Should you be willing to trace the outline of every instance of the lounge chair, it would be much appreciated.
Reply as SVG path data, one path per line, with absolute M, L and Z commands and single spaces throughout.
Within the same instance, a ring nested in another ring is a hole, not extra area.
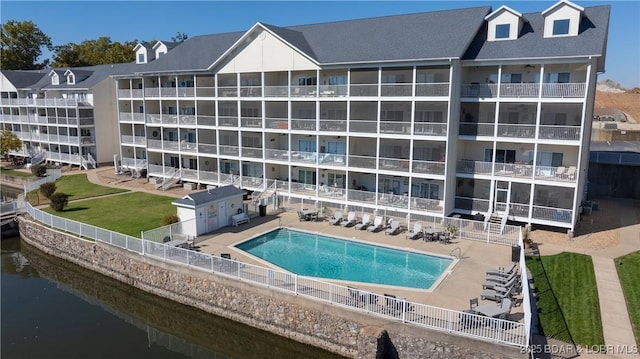
M 354 228 L 358 230 L 363 230 L 367 229 L 367 227 L 371 225 L 370 216 L 370 214 L 366 213 L 368 214 L 364 214 L 361 222 L 356 224 Z
M 503 288 L 507 288 L 512 286 L 518 284 L 518 278 L 519 277 L 515 276 L 507 282 L 493 281 L 485 280 L 485 281 L 482 285 L 482 289 L 490 289 Z
M 342 211 L 335 211 L 333 214 L 333 215 L 329 221 L 331 225 L 338 225 L 342 222 L 343 218 L 343 216 Z
M 385 234 L 386 235 L 395 235 L 399 233 L 400 231 L 400 222 L 397 220 L 392 220 L 390 223 L 389 228 L 386 229 Z
M 420 222 L 416 222 L 414 225 L 414 228 L 408 232 L 407 231 L 406 238 L 412 239 L 412 240 L 422 236 L 423 234 L 422 224 Z
M 485 282 L 491 282 L 506 283 L 514 279 L 515 278 L 519 277 L 518 271 L 514 271 L 511 275 L 504 277 L 506 276 L 494 275 L 487 275 L 485 278 Z
M 577 168 L 574 166 L 570 166 L 567 171 L 566 177 L 570 180 L 574 180 L 576 175 Z
M 348 227 L 352 226 L 356 224 L 356 213 L 352 211 L 348 213 L 347 219 L 346 219 L 341 222 L 340 221 L 340 225 L 344 227 Z
M 367 231 L 370 232 L 376 232 L 382 229 L 383 227 L 383 221 L 384 223 L 383 217 L 379 216 L 376 216 L 372 225 L 367 228 Z
M 480 295 L 481 299 L 485 299 L 492 300 L 500 303 L 503 299 L 510 298 L 514 295 L 516 290 L 516 285 L 506 288 L 506 291 L 499 290 L 483 290 Z
M 486 273 L 487 276 L 491 275 L 507 277 L 517 270 L 518 263 L 514 263 L 510 269 L 509 270 L 505 270 L 505 268 L 491 269 L 487 270 Z

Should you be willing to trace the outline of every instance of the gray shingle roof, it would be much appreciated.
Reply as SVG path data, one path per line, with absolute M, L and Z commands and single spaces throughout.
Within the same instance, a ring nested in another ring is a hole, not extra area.
M 214 189 L 193 193 L 173 201 L 172 204 L 183 207 L 193 207 L 204 204 L 235 196 L 243 195 L 247 192 L 232 185 L 226 185 L 228 186 L 219 187 Z
M 544 17 L 539 13 L 528 13 L 523 16 L 529 21 L 523 28 L 518 40 L 498 41 L 486 42 L 486 26 L 479 33 L 463 58 L 482 60 L 495 59 L 565 57 L 586 56 L 590 55 L 605 56 L 609 22 L 610 5 L 585 8 L 578 36 L 572 36 L 549 38 L 543 37 Z M 598 71 L 604 71 L 604 58 L 598 62 Z
M 17 89 L 21 89 L 32 88 L 42 77 L 47 75 L 50 71 L 50 69 L 45 69 L 41 70 L 28 71 L 10 70 L 2 70 L 1 72 Z

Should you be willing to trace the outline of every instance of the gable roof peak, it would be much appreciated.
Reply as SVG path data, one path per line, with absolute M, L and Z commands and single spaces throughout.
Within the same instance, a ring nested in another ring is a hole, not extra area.
M 579 12 L 583 12 L 584 8 L 570 1 L 566 0 L 559 0 L 559 1 L 548 8 L 541 13 L 542 16 L 544 16 L 558 7 L 562 5 L 565 5 L 573 8 L 579 11 Z
M 501 13 L 505 11 L 509 12 L 517 16 L 518 17 L 522 18 L 522 14 L 520 12 L 516 11 L 509 7 L 505 5 L 502 5 L 497 9 L 486 16 L 484 19 L 488 21 L 496 16 Z

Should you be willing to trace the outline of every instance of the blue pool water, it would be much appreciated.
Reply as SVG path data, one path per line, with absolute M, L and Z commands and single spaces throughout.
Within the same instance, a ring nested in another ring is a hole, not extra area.
M 286 229 L 278 229 L 236 245 L 237 248 L 294 273 L 306 276 L 414 288 L 429 289 L 448 267 L 453 259 L 405 251 L 351 241 Z

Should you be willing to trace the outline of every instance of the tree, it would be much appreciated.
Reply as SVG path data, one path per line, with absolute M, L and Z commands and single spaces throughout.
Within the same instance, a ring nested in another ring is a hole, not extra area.
M 188 35 L 185 33 L 177 32 L 176 36 L 175 36 L 171 38 L 173 42 L 183 42 L 188 39 Z
M 65 206 L 68 205 L 68 199 L 69 195 L 64 193 L 58 192 L 53 194 L 52 194 L 50 198 L 51 204 L 50 202 L 50 207 L 57 212 L 59 212 L 63 211 Z
M 47 167 L 41 164 L 35 164 L 37 165 L 32 165 L 30 169 L 31 169 L 32 174 L 37 177 L 43 177 L 46 173 Z
M 53 195 L 56 190 L 56 184 L 53 182 L 48 182 L 40 185 L 39 189 L 41 194 L 42 193 L 44 197 L 49 198 Z
M 36 62 L 42 54 L 42 47 L 52 50 L 52 45 L 50 37 L 40 30 L 33 22 L 29 21 L 20 22 L 13 20 L 8 20 L 2 27 L 0 33 L 0 69 L 5 70 L 24 70 L 41 69 L 48 66 L 49 60 L 47 59 L 40 63 Z
M 71 43 L 64 45 L 59 45 L 54 48 L 54 60 L 51 67 L 73 67 L 90 66 L 106 64 L 134 62 L 136 54 L 132 51 L 137 42 L 126 42 L 122 44 L 118 42 L 112 42 L 110 37 L 101 37 L 95 40 L 86 40 L 79 44 Z
M 0 147 L 1 155 L 6 159 L 9 152 L 13 151 L 17 151 L 22 149 L 22 142 L 14 133 L 7 129 L 4 129 L 0 135 Z

